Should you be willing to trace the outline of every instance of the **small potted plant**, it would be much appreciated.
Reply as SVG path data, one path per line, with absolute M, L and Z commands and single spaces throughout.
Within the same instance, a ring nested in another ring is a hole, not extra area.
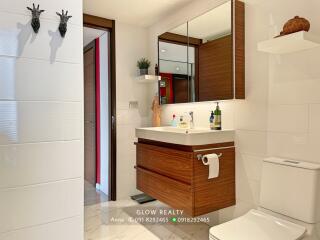
M 141 58 L 137 63 L 137 66 L 140 70 L 140 75 L 147 75 L 148 73 L 148 68 L 149 70 L 150 64 L 151 64 L 149 60 L 145 58 Z

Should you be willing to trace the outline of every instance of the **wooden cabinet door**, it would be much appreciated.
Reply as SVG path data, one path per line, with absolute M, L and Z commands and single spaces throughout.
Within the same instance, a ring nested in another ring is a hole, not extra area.
M 216 178 L 208 179 L 209 171 L 209 167 L 203 164 L 202 161 L 197 159 L 197 153 L 195 153 L 194 158 L 194 186 L 193 186 L 195 193 L 194 206 L 195 204 L 195 215 L 200 215 L 204 214 L 234 205 L 236 201 L 235 196 L 236 196 L 235 191 L 235 149 L 233 146 L 232 148 L 220 149 L 201 152 L 202 155 L 211 153 L 222 154 L 219 158 L 219 176 Z
M 199 76 L 198 83 L 199 101 L 209 101 L 216 100 L 233 99 L 233 68 L 232 45 L 232 35 L 230 35 L 214 40 L 210 41 L 199 46 Z

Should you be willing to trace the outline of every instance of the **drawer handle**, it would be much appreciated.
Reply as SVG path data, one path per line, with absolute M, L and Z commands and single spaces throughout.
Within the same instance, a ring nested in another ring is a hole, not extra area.
M 202 157 L 204 157 L 200 154 L 198 154 L 197 157 L 198 160 L 202 160 Z M 219 155 L 218 153 L 218 158 L 221 158 L 223 154 L 221 152 Z

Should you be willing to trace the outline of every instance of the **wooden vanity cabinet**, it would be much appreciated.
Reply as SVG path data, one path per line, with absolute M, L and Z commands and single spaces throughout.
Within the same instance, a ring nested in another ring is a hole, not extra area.
M 143 139 L 139 139 L 136 145 L 136 161 L 137 183 L 137 189 L 174 208 L 184 210 L 185 213 L 191 216 L 197 216 L 235 205 L 235 150 L 233 142 L 200 146 L 188 146 L 158 142 Z M 209 154 L 210 153 L 223 154 L 219 159 L 220 165 L 220 173 L 218 178 L 212 179 L 208 179 L 208 175 L 209 167 L 204 165 L 201 160 L 198 160 L 197 155 Z

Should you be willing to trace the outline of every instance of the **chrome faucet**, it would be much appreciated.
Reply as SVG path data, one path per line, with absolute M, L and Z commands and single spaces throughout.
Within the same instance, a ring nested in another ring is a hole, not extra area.
M 194 129 L 194 115 L 193 111 L 191 111 L 189 113 L 190 119 L 190 123 L 189 126 L 190 124 L 190 129 Z

